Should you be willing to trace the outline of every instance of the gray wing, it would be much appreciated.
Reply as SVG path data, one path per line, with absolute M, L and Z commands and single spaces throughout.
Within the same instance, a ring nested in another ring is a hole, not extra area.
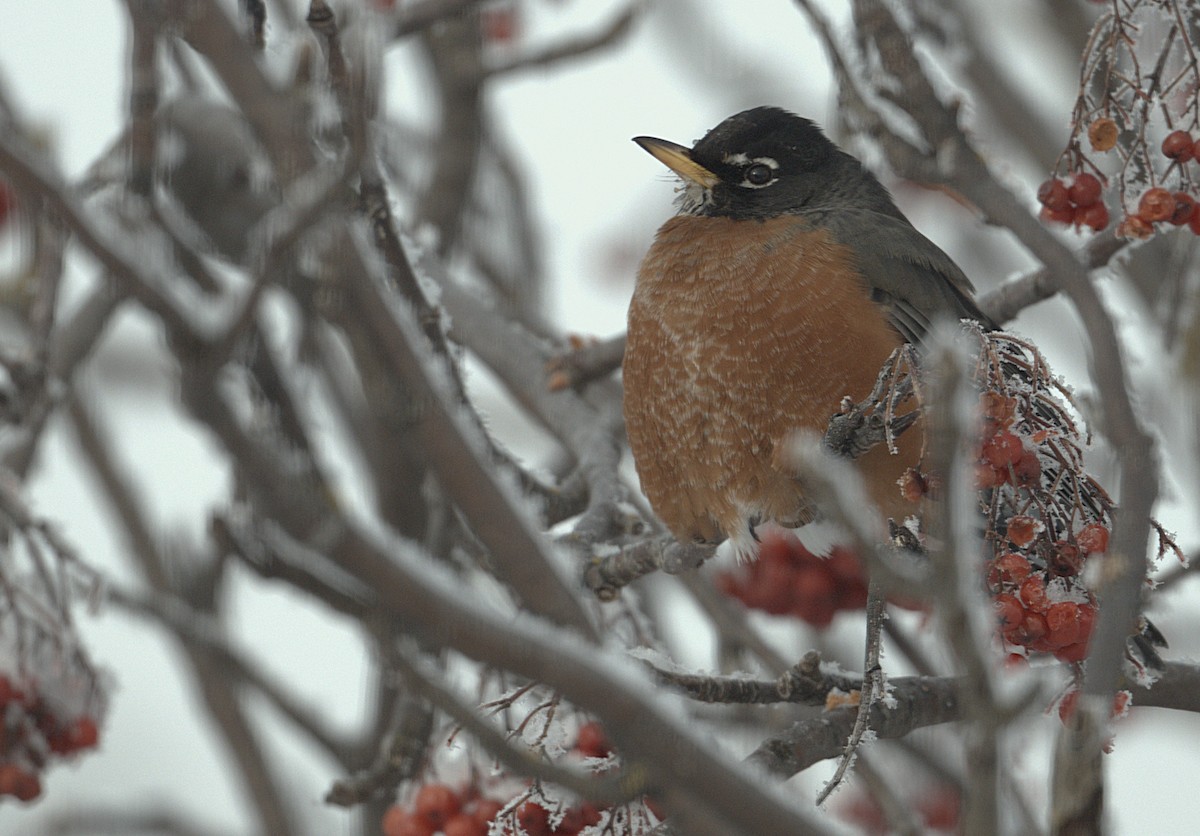
M 995 324 L 979 309 L 973 298 L 974 286 L 954 261 L 903 218 L 871 211 L 843 211 L 830 214 L 821 220 L 831 231 L 836 241 L 850 248 L 854 252 L 860 270 L 874 299 L 887 308 L 891 323 L 908 342 L 919 344 L 933 321 L 942 318 L 954 320 L 965 318 L 977 320 L 986 328 L 996 328 Z

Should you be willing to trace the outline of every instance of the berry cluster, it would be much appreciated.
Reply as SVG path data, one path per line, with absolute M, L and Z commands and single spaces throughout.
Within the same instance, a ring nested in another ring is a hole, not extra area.
M 636 819 L 649 827 L 649 816 L 660 822 L 665 816 L 648 797 L 621 809 L 582 801 L 567 805 L 549 801 L 528 787 L 514 795 L 509 791 L 504 803 L 488 795 L 499 795 L 502 791 L 491 788 L 486 795 L 483 788 L 473 781 L 458 791 L 444 783 L 428 783 L 420 786 L 407 804 L 395 804 L 386 811 L 381 824 L 383 836 L 488 836 L 495 833 L 504 836 L 575 836 L 601 825 L 616 825 Z M 580 759 L 605 761 L 614 755 L 614 750 L 601 726 L 594 721 L 581 724 L 571 751 Z M 631 828 L 617 832 L 638 832 L 637 826 Z
M 975 463 L 975 483 L 987 524 L 986 535 L 993 549 L 985 570 L 986 585 L 994 600 L 999 636 L 1016 653 L 1045 652 L 1069 663 L 1084 659 L 1096 614 L 1096 600 L 1079 577 L 1087 557 L 1107 551 L 1112 503 L 1105 491 L 1083 470 L 1082 439 L 1063 400 L 1067 394 L 1057 385 L 1037 350 L 1009 334 L 980 334 L 981 350 L 976 375 L 981 392 L 979 403 L 981 438 Z
M 961 829 L 961 796 L 954 787 L 947 785 L 936 785 L 911 793 L 912 797 L 906 799 L 922 826 L 922 832 L 939 832 L 959 833 Z M 844 794 L 835 807 L 835 813 L 842 820 L 852 825 L 861 833 L 883 836 L 883 834 L 893 833 L 895 824 L 874 797 L 855 786 L 852 791 Z
M 1101 181 L 1094 175 L 1086 172 L 1077 175 L 1069 185 L 1061 178 L 1052 178 L 1042 183 L 1037 190 L 1038 201 L 1043 207 L 1040 214 L 1042 220 L 1074 226 L 1078 229 L 1085 226 L 1099 232 L 1107 227 L 1110 221 L 1108 210 L 1101 199 L 1103 188 Z
M 773 529 L 763 532 L 757 561 L 718 576 L 718 585 L 724 593 L 738 599 L 748 607 L 776 615 L 793 615 L 818 628 L 828 627 L 837 611 L 864 608 L 867 598 L 867 584 L 862 568 L 854 554 L 842 547 L 835 547 L 827 558 L 814 555 L 790 532 Z
M 994 595 L 994 605 L 1002 637 L 1010 645 L 1037 652 L 1051 652 L 1061 661 L 1076 662 L 1084 660 L 1095 617 L 1096 607 L 1089 594 L 1044 571 L 1037 571 L 1027 558 L 1015 551 L 1002 554 L 993 561 L 988 574 L 988 588 Z M 1079 554 L 1078 550 L 1069 543 L 1055 544 L 1065 552 Z M 1055 599 L 1064 596 L 1085 596 L 1083 601 Z
M 1011 334 L 966 324 L 963 330 L 977 341 L 972 378 L 978 395 L 979 441 L 972 464 L 987 548 L 980 574 L 994 601 L 998 636 L 1014 660 L 1032 653 L 1048 653 L 1065 662 L 1078 663 L 1085 658 L 1097 613 L 1097 600 L 1081 578 L 1086 560 L 1108 549 L 1114 504 L 1101 485 L 1085 471 L 1083 452 L 1088 440 L 1076 424 L 1078 412 L 1069 394 L 1035 346 Z M 1125 655 L 1139 678 L 1161 665 L 1154 648 L 1166 645 L 1154 627 L 1143 620 Z M 915 502 L 938 493 L 937 476 L 911 469 L 900 481 L 901 494 Z M 1171 535 L 1155 522 L 1159 558 L 1168 552 L 1183 556 Z
M 977 491 L 1008 484 L 1020 488 L 1031 488 L 1038 485 L 1041 474 L 1041 464 L 1034 450 L 1026 447 L 1025 441 L 1014 432 L 1016 399 L 993 391 L 985 391 L 980 400 L 980 411 L 984 428 L 984 432 L 974 470 L 974 483 Z M 1048 434 L 1032 441 L 1045 440 Z
M 1071 113 L 1069 137 L 1054 167 L 1055 174 L 1097 173 L 1115 198 L 1108 205 L 1121 207 L 1117 236 L 1146 238 L 1154 234 L 1156 224 L 1167 222 L 1174 213 L 1163 213 L 1160 191 L 1149 198 L 1151 212 L 1158 220 L 1147 220 L 1139 203 L 1147 192 L 1163 186 L 1174 196 L 1180 191 L 1195 199 L 1200 199 L 1194 172 L 1187 163 L 1195 157 L 1197 127 L 1200 123 L 1200 102 L 1194 92 L 1200 87 L 1200 45 L 1195 28 L 1179 23 L 1165 38 L 1159 22 L 1163 13 L 1183 19 L 1184 9 L 1196 5 L 1189 0 L 1104 0 L 1111 8 L 1096 17 L 1081 58 L 1078 93 Z M 1057 222 L 1081 224 L 1060 208 L 1042 214 Z M 1190 223 L 1180 208 L 1178 226 Z
M 70 717 L 39 692 L 35 683 L 19 684 L 0 673 L 0 716 L 4 719 L 0 731 L 0 796 L 11 796 L 23 801 L 31 801 L 42 793 L 40 774 L 52 757 L 68 757 L 96 746 L 100 740 L 96 718 L 86 713 Z
M 1109 224 L 1109 213 L 1102 200 L 1103 185 L 1100 179 L 1091 173 L 1084 172 L 1076 175 L 1069 185 L 1063 178 L 1052 178 L 1040 184 L 1036 196 L 1042 207 L 1040 217 L 1043 221 L 1074 225 L 1076 229 L 1085 226 L 1097 231 L 1104 229 Z M 1193 233 L 1200 235 L 1200 213 L 1196 199 L 1185 190 L 1172 191 L 1159 185 L 1143 191 L 1138 201 L 1137 210 L 1123 219 L 1117 229 L 1118 236 L 1143 239 L 1153 236 L 1155 223 L 1189 227 Z M 1174 130 L 1166 136 L 1161 145 L 1162 156 L 1169 160 L 1166 171 L 1176 168 L 1181 169 L 1197 157 L 1197 143 L 1186 130 Z M 1111 119 L 1099 119 L 1088 129 L 1094 149 L 1104 151 L 1114 147 L 1117 128 Z
M 1058 433 L 1047 427 L 1030 433 L 1027 421 L 1019 421 L 1020 400 L 990 389 L 980 397 L 983 438 L 976 463 L 976 488 L 985 491 L 1007 490 L 1010 505 L 1020 506 L 1021 511 L 996 520 L 990 532 L 996 553 L 987 568 L 986 582 L 993 597 L 1001 638 L 1010 646 L 1036 652 L 1050 652 L 1062 661 L 1077 662 L 1084 659 L 1096 612 L 1095 600 L 1078 578 L 1085 559 L 1092 554 L 1106 551 L 1109 529 L 1100 522 L 1088 522 L 1073 530 L 1051 532 L 1057 525 L 1034 516 L 1043 490 L 1041 455 L 1057 463 L 1059 456 L 1053 445 L 1063 443 Z
M 491 823 L 504 807 L 500 802 L 479 796 L 472 792 L 459 793 L 445 784 L 431 783 L 420 786 L 409 805 L 394 805 L 387 810 L 380 825 L 384 836 L 431 836 L 437 832 L 446 836 L 487 836 Z
M 1176 226 L 1187 225 L 1193 233 L 1200 235 L 1200 211 L 1197 207 L 1197 201 L 1186 191 L 1171 191 L 1165 188 L 1156 186 L 1145 191 L 1139 199 L 1136 213 L 1127 216 L 1119 226 L 1117 232 L 1124 237 L 1149 238 L 1153 233 L 1155 224 L 1164 223 Z M 1171 161 L 1168 168 L 1177 166 L 1180 170 L 1196 157 L 1197 144 L 1188 131 L 1174 130 L 1165 137 L 1161 145 L 1162 156 Z
M 1155 187 L 1144 192 L 1139 200 L 1137 212 L 1126 217 L 1119 226 L 1117 232 L 1124 237 L 1147 238 L 1152 235 L 1155 223 L 1165 223 L 1175 226 L 1187 225 L 1193 233 L 1200 235 L 1200 212 L 1197 208 L 1197 203 L 1188 193 L 1181 191 L 1172 192 L 1162 187 Z

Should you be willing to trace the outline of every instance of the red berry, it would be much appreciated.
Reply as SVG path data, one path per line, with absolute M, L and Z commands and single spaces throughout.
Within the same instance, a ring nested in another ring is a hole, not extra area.
M 763 534 L 759 548 L 758 562 L 773 562 L 783 565 L 789 564 L 792 559 L 793 545 L 791 540 L 796 538 L 789 533 L 784 533 L 774 530 L 770 530 Z
M 859 610 L 865 608 L 868 598 L 868 587 L 864 580 L 838 585 L 834 603 L 836 610 Z
M 984 443 L 982 450 L 982 458 L 994 467 L 1000 468 L 1009 466 L 1016 463 L 1024 451 L 1022 440 L 1010 431 L 1003 430 Z
M 838 589 L 833 601 L 834 609 L 861 609 L 866 606 L 866 582 L 861 581 L 845 585 L 839 584 Z
M 54 728 L 49 730 L 43 730 L 46 742 L 51 752 L 62 755 L 66 755 L 75 751 L 75 747 L 73 746 L 67 729 L 59 728 Z
M 1016 404 L 1016 399 L 992 390 L 982 392 L 980 399 L 980 412 L 985 422 L 1002 427 L 1008 427 L 1012 422 L 1015 414 Z
M 920 472 L 914 468 L 908 468 L 902 476 L 899 482 L 902 496 L 907 502 L 918 503 L 927 493 L 927 486 L 926 481 Z
M 1112 714 L 1113 719 L 1120 719 L 1128 714 L 1132 700 L 1132 694 L 1127 690 L 1120 690 L 1114 696 Z
M 1060 179 L 1052 178 L 1042 183 L 1037 190 L 1037 200 L 1050 211 L 1057 211 L 1070 208 L 1070 200 L 1067 187 Z
M 0 796 L 10 795 L 21 801 L 30 801 L 38 797 L 41 793 L 40 781 L 37 775 L 23 769 L 17 765 L 8 763 L 0 765 Z
M 580 807 L 581 819 L 584 827 L 592 826 L 600 823 L 603 819 L 603 813 L 601 809 L 591 802 L 583 802 Z
M 41 794 L 42 790 L 39 777 L 34 773 L 26 771 L 20 771 L 17 778 L 14 790 L 12 794 L 19 800 L 23 802 L 31 801 L 35 799 Z
M 67 731 L 66 736 L 69 746 L 72 751 L 91 748 L 97 745 L 99 740 L 99 734 L 97 726 L 94 720 L 86 715 L 77 719 Z
M 1014 484 L 1019 487 L 1033 487 L 1037 485 L 1041 474 L 1041 465 L 1035 453 L 1025 450 L 1012 467 Z
M 1095 231 L 1100 231 L 1106 228 L 1110 221 L 1108 209 L 1102 202 L 1097 202 L 1089 206 L 1075 208 L 1073 215 L 1073 223 L 1082 226 L 1086 226 Z
M 1196 209 L 1196 202 L 1188 193 L 1181 191 L 1176 191 L 1172 196 L 1175 202 L 1174 207 L 1174 211 L 1171 217 L 1167 219 L 1172 225 L 1181 226 L 1188 223 L 1192 218 Z
M 918 799 L 916 806 L 922 818 L 926 829 L 941 832 L 959 832 L 960 807 L 961 800 L 958 791 L 948 786 L 941 786 Z
M 992 571 L 989 575 L 989 582 L 993 573 L 997 586 L 1013 587 L 1023 582 L 1031 572 L 1031 567 L 1029 561 L 1021 555 L 1014 553 L 1005 553 L 996 558 L 992 565 Z
M 443 784 L 424 784 L 418 791 L 413 802 L 414 811 L 417 816 L 432 825 L 434 829 L 438 828 L 459 811 L 461 804 L 458 794 L 451 788 Z
M 1068 205 L 1065 209 L 1051 209 L 1048 207 L 1043 207 L 1039 214 L 1039 219 L 1045 223 L 1052 222 L 1064 225 L 1068 225 L 1074 222 L 1075 214 L 1075 209 Z
M 612 747 L 606 736 L 604 731 L 600 724 L 595 722 L 589 722 L 582 725 L 578 731 L 575 748 L 586 757 L 605 758 L 611 754 Z
M 1101 523 L 1090 523 L 1083 528 L 1075 538 L 1079 548 L 1088 553 L 1101 553 L 1107 550 L 1109 538 L 1109 530 Z
M 1077 643 L 1080 639 L 1079 633 L 1080 629 L 1079 606 L 1072 602 L 1060 602 L 1051 605 L 1048 609 L 1045 616 L 1049 633 L 1048 637 L 1052 644 L 1062 647 Z
M 839 587 L 865 581 L 865 576 L 860 562 L 854 552 L 841 546 L 833 547 L 827 558 L 822 559 L 818 565 L 824 567 L 833 578 Z
M 1139 200 L 1137 216 L 1149 223 L 1168 220 L 1175 212 L 1175 200 L 1171 193 L 1162 187 L 1155 187 L 1146 191 Z
M 1008 477 L 1007 469 L 1001 469 L 993 467 L 985 461 L 980 461 L 975 466 L 973 478 L 973 483 L 976 490 L 982 490 L 997 487 L 1005 483 Z
M 1090 173 L 1081 173 L 1075 177 L 1073 184 L 1068 188 L 1068 194 L 1071 202 L 1078 207 L 1085 207 L 1093 205 L 1099 201 L 1102 191 L 1102 185 L 1099 179 Z
M 1004 632 L 1005 639 L 1016 645 L 1029 647 L 1033 649 L 1041 649 L 1043 640 L 1049 632 L 1045 617 L 1040 613 L 1027 610 L 1020 624 Z
M 1058 711 L 1061 722 L 1067 723 L 1074 714 L 1078 704 L 1080 692 L 1077 688 L 1073 688 L 1061 697 L 1058 706 Z
M 1025 548 L 1032 544 L 1036 538 L 1038 530 L 1038 522 L 1028 515 L 1016 515 L 1007 520 L 1006 533 L 1006 538 L 1015 546 L 1019 548 Z
M 1046 586 L 1044 578 L 1039 575 L 1032 575 L 1021 583 L 1019 592 L 1020 600 L 1028 610 L 1043 613 L 1047 610 L 1050 604 L 1046 592 Z
M 385 813 L 381 822 L 381 829 L 384 836 L 432 836 L 434 829 L 430 824 L 403 807 L 399 805 L 392 805 Z
M 744 593 L 744 585 L 733 572 L 724 571 L 717 574 L 715 578 L 715 583 L 719 591 L 727 596 L 737 598 L 742 601 Z
M 488 836 L 488 824 L 480 822 L 471 815 L 464 813 L 458 813 L 451 817 L 442 827 L 443 836 Z
M 24 698 L 22 690 L 15 685 L 5 676 L 0 673 L 0 708 L 6 705 L 10 702 L 22 702 Z M 3 184 L 0 184 L 1 189 Z
M 792 582 L 793 603 L 791 612 L 813 626 L 823 628 L 831 623 L 836 612 L 835 598 L 836 588 L 833 577 L 824 566 L 815 566 L 798 571 Z
M 649 796 L 643 796 L 643 802 L 647 810 L 660 822 L 665 821 L 667 817 L 665 809 L 659 801 Z
M 1161 148 L 1163 154 L 1168 158 L 1184 163 L 1193 158 L 1194 154 L 1194 143 L 1188 132 L 1181 130 L 1174 130 L 1164 138 Z
M 0 796 L 7 795 L 15 795 L 14 791 L 19 775 L 22 770 L 17 765 L 6 763 L 0 764 Z
M 852 825 L 856 833 L 871 834 L 884 834 L 892 831 L 888 817 L 875 799 L 864 791 L 854 788 L 852 796 L 850 792 L 844 793 L 836 809 L 837 816 Z
M 492 43 L 511 43 L 517 35 L 518 25 L 516 8 L 512 6 L 502 6 L 500 7 L 486 7 L 481 10 L 481 27 L 485 41 Z
M 516 814 L 518 823 L 528 836 L 550 836 L 551 832 L 548 821 L 549 817 L 548 811 L 537 802 L 526 802 L 519 807 Z
M 1188 224 L 1189 229 L 1196 235 L 1200 235 L 1200 210 L 1198 210 L 1193 212 Z
M 743 599 L 747 606 L 765 611 L 774 615 L 782 615 L 788 612 L 792 604 L 790 587 L 797 570 L 789 563 L 786 555 L 758 561 L 750 567 L 750 575 Z
M 865 606 L 867 599 L 867 582 L 861 565 L 856 555 L 850 550 L 836 546 L 823 561 L 823 567 L 833 580 L 835 587 L 835 608 L 847 610 L 861 609 Z
M 1006 633 L 1020 625 L 1024 618 L 1025 610 L 1015 596 L 1008 593 L 1001 593 L 994 598 L 994 607 L 1000 631 Z
M 1082 567 L 1083 558 L 1078 547 L 1074 544 L 1064 541 L 1056 541 L 1048 557 L 1048 569 L 1052 575 L 1060 577 L 1072 577 L 1078 574 Z

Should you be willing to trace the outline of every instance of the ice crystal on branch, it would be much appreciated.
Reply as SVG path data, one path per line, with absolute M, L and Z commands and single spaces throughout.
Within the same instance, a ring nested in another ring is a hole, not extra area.
M 0 797 L 8 796 L 27 802 L 41 795 L 41 774 L 54 762 L 97 747 L 106 701 L 105 686 L 79 641 L 70 611 L 75 590 L 90 579 L 50 528 L 30 517 L 14 494 L 4 494 L 4 553 L 0 558 Z
M 1122 213 L 1117 233 L 1125 237 L 1147 238 L 1164 225 L 1187 226 L 1200 235 L 1200 213 L 1197 209 L 1196 142 L 1200 135 L 1200 46 L 1197 42 L 1196 11 L 1193 0 L 1113 0 L 1095 23 L 1082 58 L 1079 92 L 1073 109 L 1070 138 L 1055 167 L 1054 175 L 1037 191 L 1043 220 L 1100 230 L 1109 225 L 1109 211 L 1098 188 L 1085 202 L 1067 198 L 1067 185 L 1073 193 L 1081 182 L 1104 184 Z

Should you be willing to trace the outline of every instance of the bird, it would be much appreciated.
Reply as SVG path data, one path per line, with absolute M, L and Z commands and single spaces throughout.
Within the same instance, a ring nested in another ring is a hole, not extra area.
M 627 436 L 642 489 L 655 513 L 680 543 L 716 544 L 729 539 L 739 561 L 751 560 L 757 552 L 757 527 L 769 522 L 793 529 L 815 518 L 800 482 L 781 459 L 784 442 L 796 430 L 823 432 L 845 396 L 860 400 L 870 392 L 886 359 L 904 343 L 919 344 L 935 320 L 976 319 L 984 328 L 995 328 L 974 300 L 972 283 L 954 261 L 909 222 L 884 186 L 858 159 L 837 147 L 813 121 L 777 107 L 759 106 L 728 117 L 690 147 L 644 135 L 632 140 L 679 176 L 678 213 L 661 225 L 639 268 L 629 308 L 622 375 Z M 898 480 L 920 457 L 918 432 L 900 436 L 896 454 L 880 444 L 856 459 L 870 496 L 885 515 L 902 521 L 913 509 L 901 496 Z

